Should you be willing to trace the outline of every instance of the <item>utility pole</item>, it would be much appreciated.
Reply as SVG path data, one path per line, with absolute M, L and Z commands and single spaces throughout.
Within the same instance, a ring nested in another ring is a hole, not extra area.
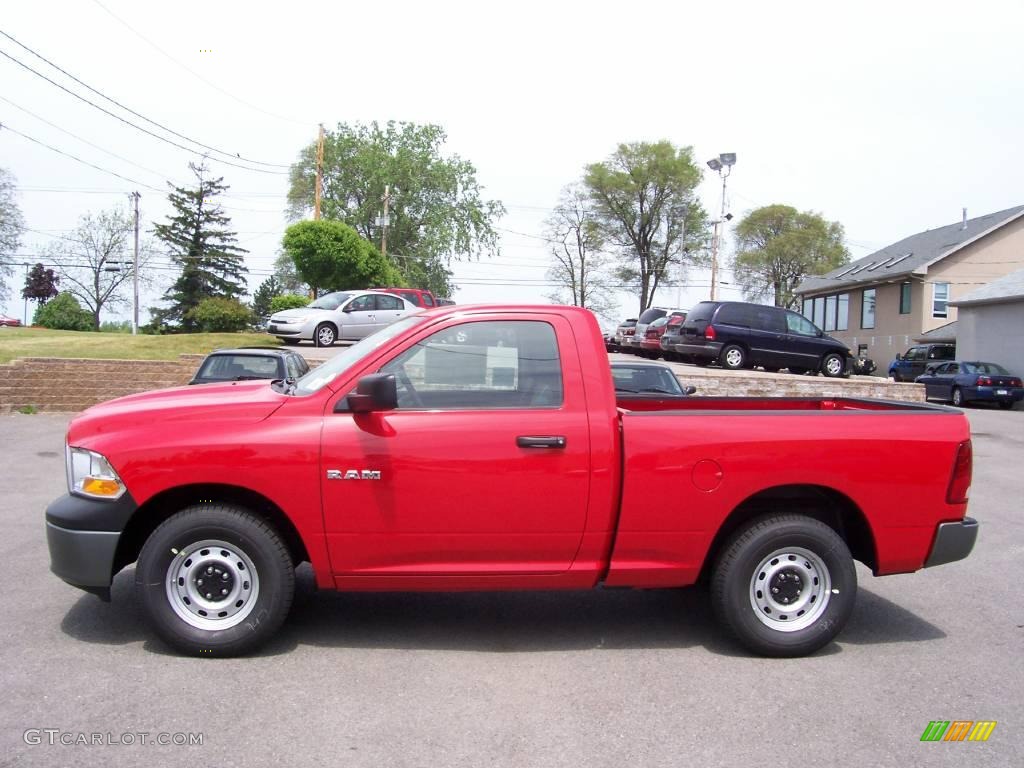
M 133 311 L 132 334 L 137 336 L 139 325 L 139 276 L 138 272 L 139 268 L 139 200 L 141 196 L 139 192 L 135 191 L 130 196 L 134 203 L 134 244 L 133 267 Z
M 322 183 L 323 169 L 324 141 L 324 129 L 323 124 L 319 124 L 319 128 L 316 155 L 316 174 L 314 200 L 314 220 L 320 220 L 321 216 Z
M 719 226 L 724 230 L 725 222 L 732 218 L 731 214 L 727 215 L 725 211 L 726 205 L 726 187 L 727 179 L 736 161 L 736 153 L 722 153 L 716 158 L 710 160 L 706 163 L 711 169 L 719 173 L 722 179 L 722 188 L 721 211 L 719 219 L 714 222 L 712 251 L 710 300 L 715 300 L 716 296 L 718 263 L 718 256 L 720 245 L 720 239 Z
M 389 206 L 391 197 L 389 185 L 385 185 L 385 194 L 382 198 L 383 204 L 383 215 L 377 219 L 377 224 L 382 227 L 381 244 L 381 253 L 386 259 L 387 253 L 387 229 L 389 225 Z

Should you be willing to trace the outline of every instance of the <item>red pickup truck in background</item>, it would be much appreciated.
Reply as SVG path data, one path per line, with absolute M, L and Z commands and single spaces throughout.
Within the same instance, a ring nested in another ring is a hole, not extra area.
M 792 656 L 812 653 L 836 637 L 852 612 L 857 588 L 855 558 L 879 575 L 903 573 L 964 558 L 973 549 L 978 523 L 965 516 L 972 464 L 968 422 L 960 411 L 940 406 L 864 400 L 616 397 L 598 323 L 585 309 L 552 306 L 452 306 L 411 314 L 347 349 L 299 380 L 255 381 L 168 389 L 121 398 L 91 408 L 72 420 L 67 437 L 68 494 L 50 505 L 45 517 L 53 571 L 66 582 L 108 598 L 112 577 L 134 561 L 137 596 L 157 633 L 181 652 L 232 656 L 255 649 L 283 623 L 293 598 L 295 565 L 309 561 L 319 588 L 342 590 L 492 590 L 677 587 L 706 582 L 718 618 L 747 648 L 764 655 Z

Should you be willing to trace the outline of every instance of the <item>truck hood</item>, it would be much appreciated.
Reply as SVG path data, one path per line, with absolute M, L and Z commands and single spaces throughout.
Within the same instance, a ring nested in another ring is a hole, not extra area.
M 82 412 L 70 423 L 67 442 L 72 445 L 83 445 L 82 441 L 94 436 L 141 427 L 151 431 L 158 423 L 195 421 L 200 431 L 206 423 L 231 421 L 257 422 L 266 418 L 288 400 L 289 396 L 276 391 L 268 380 L 259 380 L 176 387 L 146 392 L 127 396 L 101 403 Z

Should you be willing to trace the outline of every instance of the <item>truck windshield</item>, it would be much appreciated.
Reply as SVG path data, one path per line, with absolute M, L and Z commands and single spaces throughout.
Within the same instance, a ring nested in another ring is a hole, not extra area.
M 333 357 L 320 366 L 312 370 L 296 382 L 294 393 L 301 396 L 315 393 L 331 382 L 344 371 L 407 330 L 425 321 L 425 317 L 417 314 L 408 316 L 366 337 Z

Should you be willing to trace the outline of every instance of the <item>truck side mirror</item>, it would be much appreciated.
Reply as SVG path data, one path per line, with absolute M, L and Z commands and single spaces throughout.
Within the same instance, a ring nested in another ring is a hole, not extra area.
M 686 385 L 683 390 L 685 395 L 693 395 L 696 391 L 696 387 L 692 385 Z
M 899 361 L 903 360 L 903 355 L 900 353 L 896 353 L 895 358 L 898 362 Z
M 335 405 L 334 412 L 367 413 L 377 411 L 395 410 L 398 404 L 397 386 L 394 374 L 386 374 L 378 373 L 368 375 L 359 379 L 355 392 L 342 399 Z

